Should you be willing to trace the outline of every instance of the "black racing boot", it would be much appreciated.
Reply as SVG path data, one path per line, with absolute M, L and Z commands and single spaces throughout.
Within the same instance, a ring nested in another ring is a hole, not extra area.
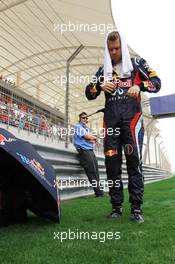
M 145 222 L 144 221 L 141 208 L 137 207 L 131 207 L 131 221 L 132 221 L 137 224 L 141 224 Z
M 122 215 L 122 206 L 115 206 L 114 208 L 113 206 L 112 213 L 111 211 L 110 215 L 106 216 L 109 218 L 120 218 Z

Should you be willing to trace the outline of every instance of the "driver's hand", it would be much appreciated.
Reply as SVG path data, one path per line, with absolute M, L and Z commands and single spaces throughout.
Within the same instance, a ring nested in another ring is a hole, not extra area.
M 131 87 L 128 89 L 127 95 L 131 97 L 137 97 L 138 96 L 140 91 L 140 87 L 137 85 L 135 85 Z
M 113 87 L 115 87 L 113 83 L 114 82 L 106 82 L 102 84 L 101 87 L 102 91 L 109 93 L 110 93 L 114 92 L 115 88 Z

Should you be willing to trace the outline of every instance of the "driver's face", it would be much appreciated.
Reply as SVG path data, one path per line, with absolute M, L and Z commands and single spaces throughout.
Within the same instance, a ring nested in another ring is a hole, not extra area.
M 110 55 L 111 59 L 116 63 L 120 62 L 122 58 L 121 46 L 120 39 L 118 39 L 114 41 L 109 41 L 108 39 L 108 48 Z

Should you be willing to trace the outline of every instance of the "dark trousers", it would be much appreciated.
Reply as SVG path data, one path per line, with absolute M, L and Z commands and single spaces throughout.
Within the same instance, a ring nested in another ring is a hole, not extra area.
M 128 181 L 129 201 L 132 207 L 137 207 L 139 208 L 142 203 L 144 188 L 144 180 L 142 168 L 142 150 L 144 129 L 142 120 L 141 113 L 136 113 L 134 117 L 122 119 L 119 118 L 107 119 L 106 128 L 110 127 L 114 128 L 120 128 L 120 135 L 114 135 L 116 134 L 108 135 L 106 133 L 105 143 L 104 141 L 105 160 L 107 175 L 108 180 L 113 181 L 113 186 L 109 188 L 109 194 L 111 198 L 111 202 L 113 207 L 120 206 L 123 202 L 124 198 L 123 193 L 123 185 L 121 177 L 122 171 L 122 150 L 124 149 L 126 160 L 126 164 L 128 176 Z
M 94 186 L 96 186 L 93 188 L 96 196 L 100 195 L 104 192 L 100 189 L 99 178 L 98 163 L 95 155 L 93 151 L 94 150 L 87 150 L 79 149 L 78 151 L 79 155 L 80 163 L 82 167 L 83 167 L 86 174 L 90 183 Z

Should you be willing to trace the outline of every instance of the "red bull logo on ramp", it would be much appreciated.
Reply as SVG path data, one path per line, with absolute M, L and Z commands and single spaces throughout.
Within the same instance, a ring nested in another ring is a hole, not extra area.
M 16 140 L 15 138 L 9 138 L 7 139 L 4 135 L 0 134 L 0 145 L 5 145 L 5 142 L 9 142 L 9 143 L 13 141 L 17 141 Z

